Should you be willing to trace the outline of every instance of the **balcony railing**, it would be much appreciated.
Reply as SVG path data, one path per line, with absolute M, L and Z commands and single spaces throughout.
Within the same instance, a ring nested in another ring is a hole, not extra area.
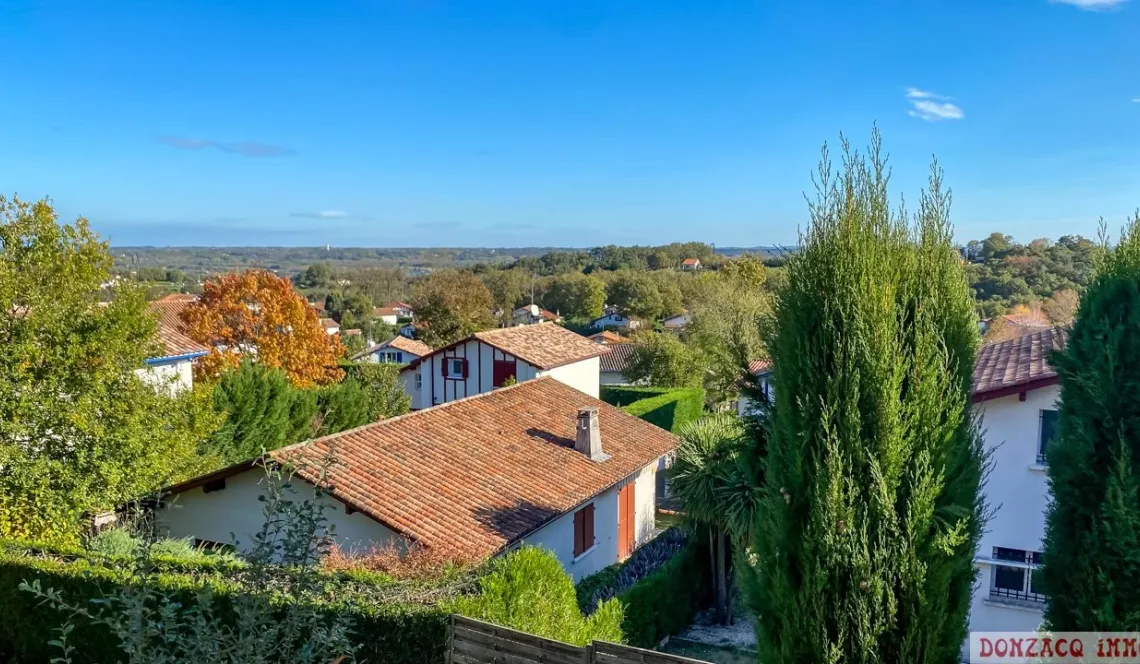
M 1016 600 L 1026 602 L 1041 604 L 1046 603 L 1046 596 L 1042 594 L 1030 591 L 1020 591 L 995 587 L 990 589 L 990 598 L 995 599 Z

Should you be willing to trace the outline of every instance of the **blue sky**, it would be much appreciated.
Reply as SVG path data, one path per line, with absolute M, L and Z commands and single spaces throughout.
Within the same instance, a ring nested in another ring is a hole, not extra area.
M 805 196 L 821 145 L 845 132 L 861 146 L 877 121 L 891 156 L 896 193 L 915 201 L 931 156 L 937 154 L 955 194 L 954 218 L 960 240 L 1000 230 L 1021 239 L 1093 232 L 1102 214 L 1115 229 L 1140 201 L 1140 0 L 797 0 L 405 0 L 239 1 L 3 0 L 0 14 L 0 191 L 30 198 L 51 195 L 64 218 L 84 215 L 115 244 L 410 246 L 581 246 L 697 240 L 740 246 L 794 243 L 806 214 Z

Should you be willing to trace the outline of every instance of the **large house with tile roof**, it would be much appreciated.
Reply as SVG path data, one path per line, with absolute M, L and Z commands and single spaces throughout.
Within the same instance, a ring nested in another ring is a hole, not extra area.
M 349 360 L 376 363 L 387 363 L 404 364 L 409 363 L 432 352 L 432 348 L 421 341 L 409 339 L 401 335 L 397 335 L 386 341 L 372 346 L 351 356 Z
M 364 552 L 375 546 L 424 546 L 478 560 L 527 544 L 551 549 L 576 581 L 623 559 L 651 537 L 655 525 L 656 473 L 660 460 L 673 451 L 678 441 L 672 434 L 547 376 L 271 452 L 269 459 L 296 468 L 298 498 L 313 498 L 313 485 L 321 481 L 323 460 L 333 457 L 337 460 L 327 471 L 328 517 L 343 550 Z M 169 488 L 155 515 L 160 529 L 169 537 L 192 538 L 202 544 L 236 542 L 244 550 L 262 524 L 263 460 L 249 460 Z
M 513 382 L 522 382 L 545 376 L 550 376 L 595 398 L 599 396 L 599 358 L 609 352 L 608 348 L 553 323 L 544 323 L 483 331 L 438 349 L 413 361 L 400 372 L 401 379 L 412 400 L 411 409 L 420 410 L 483 393 Z

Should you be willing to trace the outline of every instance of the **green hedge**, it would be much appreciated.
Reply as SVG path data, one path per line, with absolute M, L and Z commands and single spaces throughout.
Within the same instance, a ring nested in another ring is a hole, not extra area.
M 31 557 L 9 546 L 0 548 L 0 636 L 0 661 L 47 662 L 61 653 L 47 642 L 58 637 L 56 631 L 67 618 L 46 605 L 30 593 L 19 589 L 19 583 L 39 581 L 41 588 L 57 590 L 70 601 L 99 598 L 126 578 L 121 570 L 81 558 L 66 560 L 50 557 Z M 359 661 L 405 664 L 438 664 L 443 662 L 449 611 L 439 605 L 349 603 L 348 599 L 343 605 L 326 605 L 322 610 L 352 613 Z M 193 565 L 171 565 L 185 569 L 175 572 L 165 572 L 154 578 L 159 590 L 175 592 L 182 602 L 193 603 L 195 591 L 206 578 L 211 581 L 220 603 L 239 588 L 226 582 L 213 566 L 203 566 L 194 575 L 186 573 Z M 123 658 L 117 639 L 104 628 L 91 626 L 78 619 L 68 641 L 77 647 L 74 662 L 116 662 Z
M 601 398 L 608 403 L 621 407 L 628 413 L 641 418 L 667 430 L 677 432 L 681 425 L 701 417 L 704 410 L 704 390 L 700 388 L 684 388 L 670 389 L 635 387 L 607 387 L 602 388 Z
M 697 612 L 708 605 L 711 582 L 706 548 L 691 540 L 683 550 L 658 569 L 619 596 L 625 608 L 622 628 L 630 645 L 653 649 L 665 636 L 677 634 L 688 626 Z

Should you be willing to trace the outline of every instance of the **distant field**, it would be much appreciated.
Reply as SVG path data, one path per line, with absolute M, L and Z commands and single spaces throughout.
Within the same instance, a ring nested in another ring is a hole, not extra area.
M 492 248 L 380 248 L 312 247 L 123 247 L 111 247 L 117 268 L 133 270 L 142 267 L 159 267 L 197 274 L 218 272 L 257 267 L 288 273 L 296 273 L 314 263 L 327 263 L 337 270 L 367 267 L 402 268 L 413 275 L 444 267 L 461 267 L 481 263 L 504 264 L 526 257 L 538 257 L 551 252 L 584 251 L 588 249 L 548 247 Z M 787 251 L 781 247 L 760 246 L 749 248 L 730 247 L 717 249 L 716 253 L 726 256 L 736 256 L 745 252 L 763 256 L 778 255 Z

